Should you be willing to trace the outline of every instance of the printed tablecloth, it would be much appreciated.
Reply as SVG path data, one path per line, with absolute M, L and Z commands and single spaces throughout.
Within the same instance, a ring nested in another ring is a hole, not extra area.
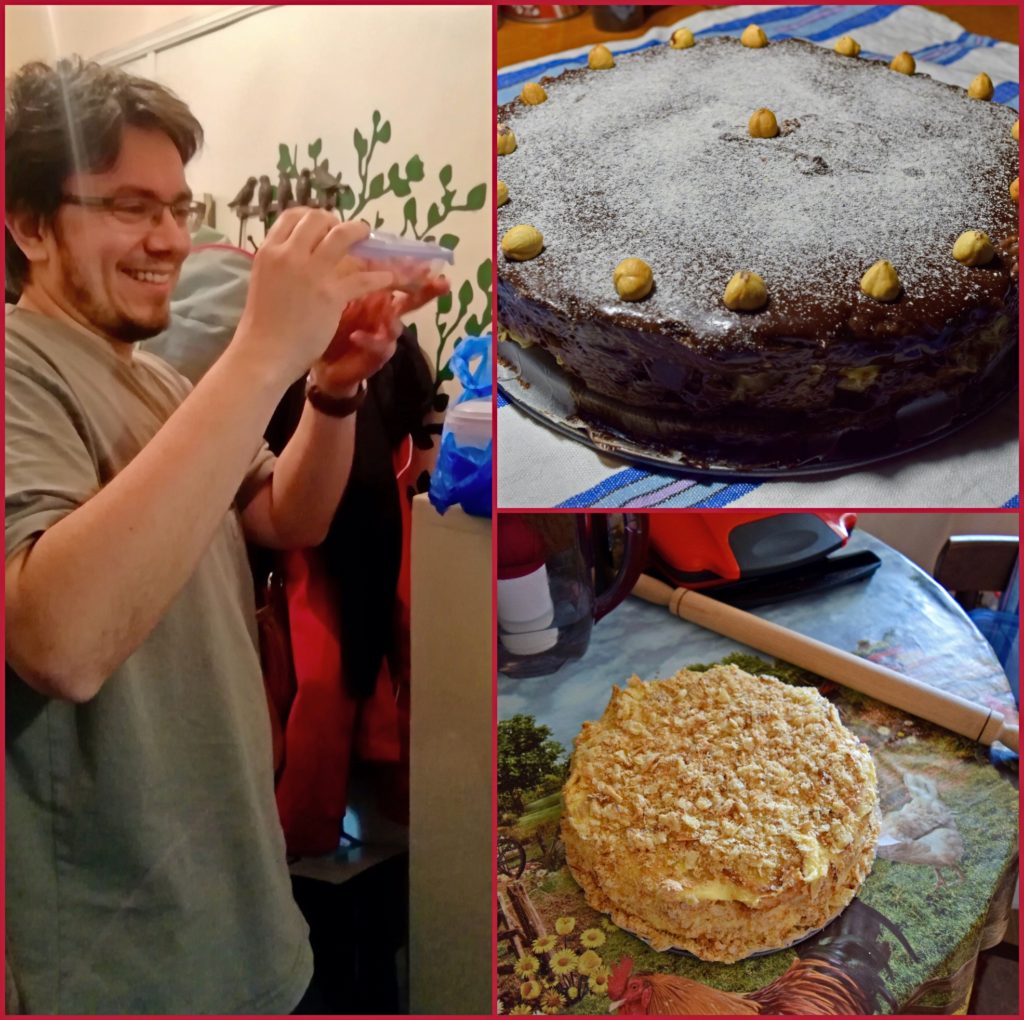
M 838 708 L 846 724 L 870 747 L 878 775 L 885 847 L 852 905 L 821 933 L 790 949 L 729 965 L 704 963 L 687 955 L 655 952 L 588 906 L 566 867 L 557 834 L 560 806 L 557 792 L 527 802 L 518 818 L 502 818 L 510 871 L 499 878 L 499 902 L 516 923 L 543 931 L 520 941 L 521 957 L 507 936 L 499 944 L 499 992 L 505 1011 L 532 1012 L 560 1003 L 556 1012 L 606 1013 L 608 973 L 629 956 L 633 975 L 669 974 L 705 985 L 691 1012 L 707 1012 L 715 990 L 741 992 L 757 1007 L 758 992 L 777 979 L 773 1002 L 792 985 L 785 1012 L 953 1012 L 967 1005 L 978 952 L 1002 939 L 1016 875 L 1018 814 L 1016 771 L 991 764 L 987 749 L 835 684 L 818 681 L 819 688 Z M 872 536 L 855 532 L 847 549 L 871 549 L 883 562 L 871 579 L 754 611 L 759 615 L 996 709 L 1014 721 L 1016 713 L 1007 680 L 991 648 L 955 602 L 923 571 Z M 550 738 L 569 751 L 583 721 L 601 717 L 613 684 L 621 685 L 634 673 L 645 679 L 664 677 L 692 664 L 711 664 L 738 653 L 741 665 L 756 672 L 771 664 L 730 640 L 668 615 L 666 610 L 631 598 L 595 626 L 586 655 L 550 676 L 523 680 L 499 675 L 499 811 L 514 784 L 500 730 L 518 717 L 517 726 L 548 727 Z M 813 960 L 853 980 L 841 982 L 862 1009 L 808 981 L 800 961 Z M 942 823 L 912 836 L 901 821 L 919 810 Z M 818 990 L 833 1008 L 809 1009 L 799 995 Z M 784 680 L 809 682 L 809 673 L 771 663 Z

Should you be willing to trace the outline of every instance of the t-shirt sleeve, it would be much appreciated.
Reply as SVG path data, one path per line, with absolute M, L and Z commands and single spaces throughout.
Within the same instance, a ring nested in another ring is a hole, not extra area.
M 242 511 L 267 479 L 272 475 L 276 461 L 274 454 L 265 442 L 261 439 L 245 476 L 236 494 L 235 505 L 238 510 Z M 160 356 L 147 351 L 145 355 L 154 372 L 164 379 L 169 388 L 179 390 L 179 404 L 193 391 L 193 383 L 174 366 Z
M 85 502 L 100 489 L 100 476 L 94 456 L 89 447 L 87 428 L 73 399 L 58 381 L 46 379 L 30 367 L 13 365 L 9 360 L 5 376 L 5 552 L 7 558 Z
M 245 508 L 266 481 L 273 473 L 276 462 L 275 456 L 265 441 L 261 440 L 257 451 L 236 496 L 236 505 L 240 512 Z

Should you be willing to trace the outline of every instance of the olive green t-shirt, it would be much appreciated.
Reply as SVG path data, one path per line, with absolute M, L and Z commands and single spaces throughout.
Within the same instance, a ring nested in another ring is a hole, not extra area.
M 273 456 L 262 442 L 254 440 L 254 462 L 198 567 L 144 644 L 110 676 L 94 699 L 79 705 L 42 696 L 6 669 L 6 912 L 8 959 L 26 1011 L 34 1013 L 288 1013 L 301 998 L 313 973 L 307 926 L 292 898 L 283 838 L 274 801 L 270 731 L 258 652 L 253 589 L 238 511 L 273 470 Z M 40 314 L 8 306 L 6 329 L 6 554 L 8 558 L 89 498 L 128 464 L 187 396 L 189 383 L 158 357 L 137 351 L 128 365 L 98 338 Z

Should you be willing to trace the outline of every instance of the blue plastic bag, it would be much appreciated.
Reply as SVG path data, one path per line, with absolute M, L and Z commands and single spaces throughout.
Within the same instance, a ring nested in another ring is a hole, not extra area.
M 452 505 L 459 504 L 466 513 L 478 516 L 492 516 L 492 445 L 490 441 L 483 447 L 460 445 L 451 432 L 443 436 L 436 467 L 431 479 L 429 498 L 432 505 L 442 514 Z M 492 336 L 467 337 L 457 346 L 448 364 L 462 385 L 462 393 L 452 406 L 473 399 L 490 399 L 492 392 Z
M 456 347 L 449 361 L 449 367 L 460 382 L 463 389 L 455 404 L 471 399 L 478 399 L 488 397 L 492 394 L 492 363 L 491 358 L 492 338 L 489 334 L 477 337 L 466 337 Z M 474 368 L 473 361 L 479 359 Z

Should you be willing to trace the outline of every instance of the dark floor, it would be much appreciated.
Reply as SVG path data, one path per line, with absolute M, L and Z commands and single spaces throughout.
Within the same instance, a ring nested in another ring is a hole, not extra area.
M 996 1015 L 1017 1016 L 1019 1007 L 1019 951 L 1017 946 L 1004 943 L 980 954 L 974 985 L 968 1011 L 972 1015 Z

